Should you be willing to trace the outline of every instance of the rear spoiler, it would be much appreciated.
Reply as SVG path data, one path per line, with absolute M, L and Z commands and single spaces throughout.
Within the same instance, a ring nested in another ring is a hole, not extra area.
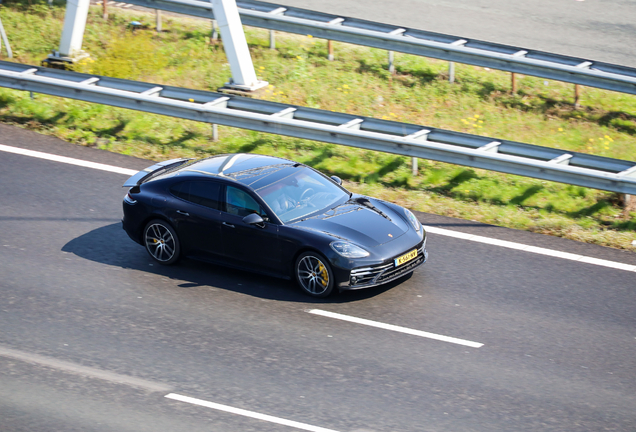
M 123 185 L 123 187 L 133 187 L 141 184 L 147 179 L 152 176 L 159 174 L 170 169 L 178 166 L 183 164 L 189 161 L 194 159 L 190 158 L 176 158 L 178 159 L 167 160 L 169 161 L 160 162 L 145 169 L 130 177 Z

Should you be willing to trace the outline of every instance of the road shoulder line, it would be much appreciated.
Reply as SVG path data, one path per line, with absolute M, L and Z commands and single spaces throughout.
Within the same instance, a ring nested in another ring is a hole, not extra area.
M 127 175 L 135 175 L 139 170 L 133 170 L 110 165 L 87 161 L 79 159 L 56 155 L 22 148 L 7 146 L 0 143 L 0 151 L 48 160 L 63 163 L 95 169 L 110 172 Z
M 430 226 L 423 226 L 427 232 L 439 235 L 457 238 L 464 240 L 471 241 L 512 249 L 543 255 L 579 262 L 632 272 L 636 272 L 636 265 L 632 265 L 613 261 L 606 260 L 575 254 L 564 252 L 513 242 L 501 240 L 449 230 Z

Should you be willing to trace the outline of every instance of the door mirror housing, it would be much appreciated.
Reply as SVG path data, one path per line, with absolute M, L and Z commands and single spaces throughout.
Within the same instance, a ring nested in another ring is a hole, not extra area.
M 255 225 L 261 228 L 265 227 L 264 221 L 262 217 L 256 213 L 253 213 L 248 215 L 243 218 L 243 222 L 249 225 Z
M 329 177 L 337 184 L 340 185 L 342 185 L 342 181 L 339 177 L 334 175 L 334 176 Z

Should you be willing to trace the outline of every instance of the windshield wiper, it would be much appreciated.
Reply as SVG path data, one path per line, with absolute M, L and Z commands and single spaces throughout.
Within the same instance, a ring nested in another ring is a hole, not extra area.
M 376 212 L 383 217 L 390 221 L 391 221 L 391 218 L 386 214 L 372 204 L 368 198 L 364 197 L 358 197 L 353 201 L 364 206 Z

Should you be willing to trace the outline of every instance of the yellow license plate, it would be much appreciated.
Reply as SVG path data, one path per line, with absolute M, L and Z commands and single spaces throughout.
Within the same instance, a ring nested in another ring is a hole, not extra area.
M 414 259 L 417 257 L 417 249 L 415 249 L 402 256 L 399 257 L 394 260 L 395 264 L 396 267 L 401 265 Z

